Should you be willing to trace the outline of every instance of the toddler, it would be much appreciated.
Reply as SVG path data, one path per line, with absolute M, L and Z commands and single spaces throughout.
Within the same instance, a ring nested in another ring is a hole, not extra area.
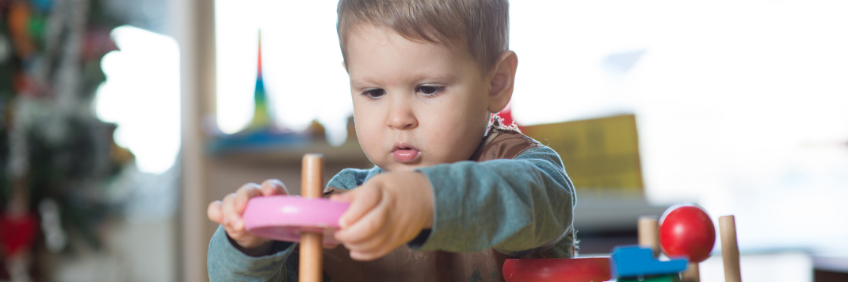
M 376 166 L 371 169 L 344 169 L 331 179 L 325 192 L 334 201 L 350 202 L 350 206 L 340 219 L 341 228 L 334 235 L 341 245 L 324 249 L 325 280 L 339 281 L 503 281 L 501 267 L 506 258 L 539 258 L 572 257 L 574 253 L 572 214 L 575 198 L 573 187 L 556 152 L 508 126 L 504 126 L 494 114 L 505 108 L 512 95 L 518 62 L 517 55 L 508 49 L 508 3 L 504 0 L 340 0 L 338 7 L 338 32 L 345 67 L 349 75 L 357 137 L 366 155 Z M 209 219 L 221 225 L 209 245 L 208 269 L 211 281 L 297 281 L 297 244 L 270 240 L 254 236 L 245 230 L 241 216 L 248 200 L 253 197 L 288 193 L 278 180 L 267 180 L 260 185 L 246 184 L 220 201 L 210 203 L 208 212 Z

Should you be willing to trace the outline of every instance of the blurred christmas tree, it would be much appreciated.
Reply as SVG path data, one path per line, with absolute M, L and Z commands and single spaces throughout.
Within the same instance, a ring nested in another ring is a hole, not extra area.
M 105 192 L 106 182 L 127 163 L 127 152 L 115 145 L 112 139 L 115 126 L 98 120 L 91 109 L 92 98 L 97 88 L 105 79 L 100 62 L 104 55 L 116 48 L 108 33 L 122 22 L 106 14 L 99 0 L 0 0 L 0 244 L 0 252 L 7 263 L 27 254 L 33 247 L 42 246 L 53 252 L 67 250 L 65 234 L 78 235 L 95 248 L 99 247 L 100 241 L 96 231 L 98 224 L 108 213 L 110 205 Z M 10 276 L 21 275 L 20 270 L 9 269 Z M 40 232 L 29 232 L 28 229 L 37 227 Z

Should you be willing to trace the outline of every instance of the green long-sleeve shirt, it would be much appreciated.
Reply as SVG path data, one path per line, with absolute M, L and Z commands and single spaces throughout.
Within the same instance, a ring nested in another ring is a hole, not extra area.
M 565 240 L 572 231 L 573 208 L 575 203 L 574 188 L 564 169 L 561 159 L 556 152 L 544 145 L 525 150 L 512 159 L 499 159 L 479 162 L 465 161 L 416 169 L 429 179 L 434 193 L 434 221 L 432 230 L 426 230 L 408 246 L 413 249 L 423 251 L 438 250 L 452 252 L 477 252 L 491 248 L 509 256 L 518 257 L 541 251 L 545 251 L 555 257 L 568 257 L 572 255 L 573 240 Z M 210 243 L 207 262 L 210 281 L 285 281 L 294 276 L 296 257 L 290 257 L 297 244 L 281 242 L 274 242 L 271 255 L 256 257 L 247 256 L 233 246 L 223 229 L 219 227 Z M 344 169 L 331 179 L 327 186 L 345 190 L 353 189 L 383 171 L 377 167 L 368 170 L 358 169 Z

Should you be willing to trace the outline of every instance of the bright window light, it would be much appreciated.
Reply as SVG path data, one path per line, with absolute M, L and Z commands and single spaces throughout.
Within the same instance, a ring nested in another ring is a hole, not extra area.
M 118 124 L 114 137 L 117 144 L 133 152 L 139 170 L 150 173 L 162 173 L 173 166 L 180 147 L 180 96 L 179 51 L 176 41 L 170 37 L 158 34 L 131 26 L 121 26 L 113 30 L 111 34 L 119 50 L 106 54 L 102 60 L 102 67 L 107 79 L 97 90 L 95 101 L 95 110 L 99 119 Z

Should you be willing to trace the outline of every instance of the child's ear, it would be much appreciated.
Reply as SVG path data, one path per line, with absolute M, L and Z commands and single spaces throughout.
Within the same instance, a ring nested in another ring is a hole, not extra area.
M 514 83 L 518 62 L 517 55 L 512 51 L 505 51 L 500 56 L 490 76 L 490 80 L 491 88 L 489 94 L 489 102 L 488 111 L 492 113 L 496 113 L 504 109 L 510 100 L 514 89 Z

